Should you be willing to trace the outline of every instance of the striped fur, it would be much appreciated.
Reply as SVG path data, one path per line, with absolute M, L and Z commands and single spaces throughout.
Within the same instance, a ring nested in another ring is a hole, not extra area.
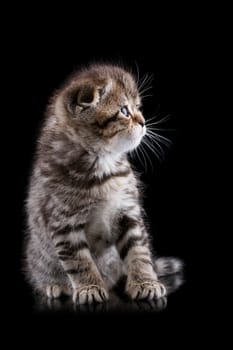
M 123 274 L 127 274 L 126 292 L 131 298 L 148 299 L 163 297 L 166 292 L 165 288 L 158 280 L 151 254 L 149 239 L 142 213 L 138 181 L 127 159 L 127 152 L 137 147 L 145 133 L 145 122 L 142 114 L 138 109 L 140 98 L 136 84 L 131 74 L 118 67 L 105 65 L 93 65 L 74 74 L 52 98 L 47 113 L 39 140 L 27 198 L 28 230 L 26 242 L 26 274 L 34 289 L 52 299 L 64 294 L 72 295 L 74 303 L 104 302 L 108 297 L 108 291 Z M 127 106 L 128 116 L 122 112 L 121 106 Z M 160 260 L 157 265 L 166 269 L 166 265 Z

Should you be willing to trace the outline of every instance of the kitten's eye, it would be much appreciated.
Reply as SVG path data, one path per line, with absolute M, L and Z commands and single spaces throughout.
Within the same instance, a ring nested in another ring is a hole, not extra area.
M 123 106 L 120 108 L 120 112 L 127 117 L 130 115 L 129 112 L 128 108 L 126 107 L 128 106 Z

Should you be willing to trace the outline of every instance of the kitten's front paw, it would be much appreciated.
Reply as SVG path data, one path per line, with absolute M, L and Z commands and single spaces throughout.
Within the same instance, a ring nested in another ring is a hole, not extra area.
M 145 281 L 140 283 L 136 283 L 132 281 L 127 283 L 126 288 L 126 293 L 133 299 L 138 299 L 136 300 L 142 299 L 146 299 L 151 300 L 155 298 L 158 299 L 165 296 L 166 294 L 166 289 L 164 285 L 158 281 L 157 280 L 154 280 L 150 281 Z
M 54 285 L 50 285 L 46 286 L 46 294 L 49 299 L 54 299 L 59 298 L 62 294 L 67 295 L 71 295 L 71 290 L 68 286 L 56 284 L 52 284 Z
M 73 291 L 73 301 L 76 305 L 76 303 L 81 304 L 91 304 L 97 302 L 97 303 L 101 303 L 105 302 L 108 298 L 108 294 L 106 290 L 104 288 L 97 285 L 90 285 L 84 287 L 78 288 Z

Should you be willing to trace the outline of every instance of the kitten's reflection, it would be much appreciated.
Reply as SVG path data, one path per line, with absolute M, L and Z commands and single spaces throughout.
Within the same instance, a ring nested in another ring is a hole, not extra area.
M 174 292 L 180 288 L 184 282 L 184 277 L 183 273 L 178 273 L 178 274 L 163 276 L 164 277 L 160 277 L 160 281 L 165 285 L 167 291 L 167 295 L 168 295 Z
M 163 297 L 157 300 L 143 300 L 139 302 L 135 302 L 135 310 L 141 311 L 144 312 L 158 312 L 164 310 L 167 306 L 167 297 Z
M 82 313 L 106 313 L 111 312 L 115 313 L 122 312 L 158 312 L 164 310 L 167 306 L 167 297 L 161 298 L 157 300 L 151 300 L 131 301 L 124 296 L 123 290 L 124 282 L 122 282 L 118 288 L 110 293 L 110 299 L 107 303 L 102 303 L 78 305 L 74 305 L 71 298 L 57 299 L 48 299 L 42 298 L 37 300 L 36 309 L 38 311 L 58 311 Z M 176 274 L 160 278 L 167 290 L 167 295 L 168 295 L 174 292 L 184 283 L 184 279 L 182 274 Z

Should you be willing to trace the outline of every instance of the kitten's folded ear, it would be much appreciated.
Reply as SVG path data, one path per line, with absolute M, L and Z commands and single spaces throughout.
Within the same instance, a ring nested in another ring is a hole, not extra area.
M 109 90 L 110 84 L 109 82 L 102 82 L 102 84 L 92 84 L 88 82 L 72 88 L 67 94 L 66 103 L 68 111 L 72 113 L 73 114 L 76 110 L 77 105 L 83 109 L 84 109 L 88 108 L 92 106 L 96 106 Z

